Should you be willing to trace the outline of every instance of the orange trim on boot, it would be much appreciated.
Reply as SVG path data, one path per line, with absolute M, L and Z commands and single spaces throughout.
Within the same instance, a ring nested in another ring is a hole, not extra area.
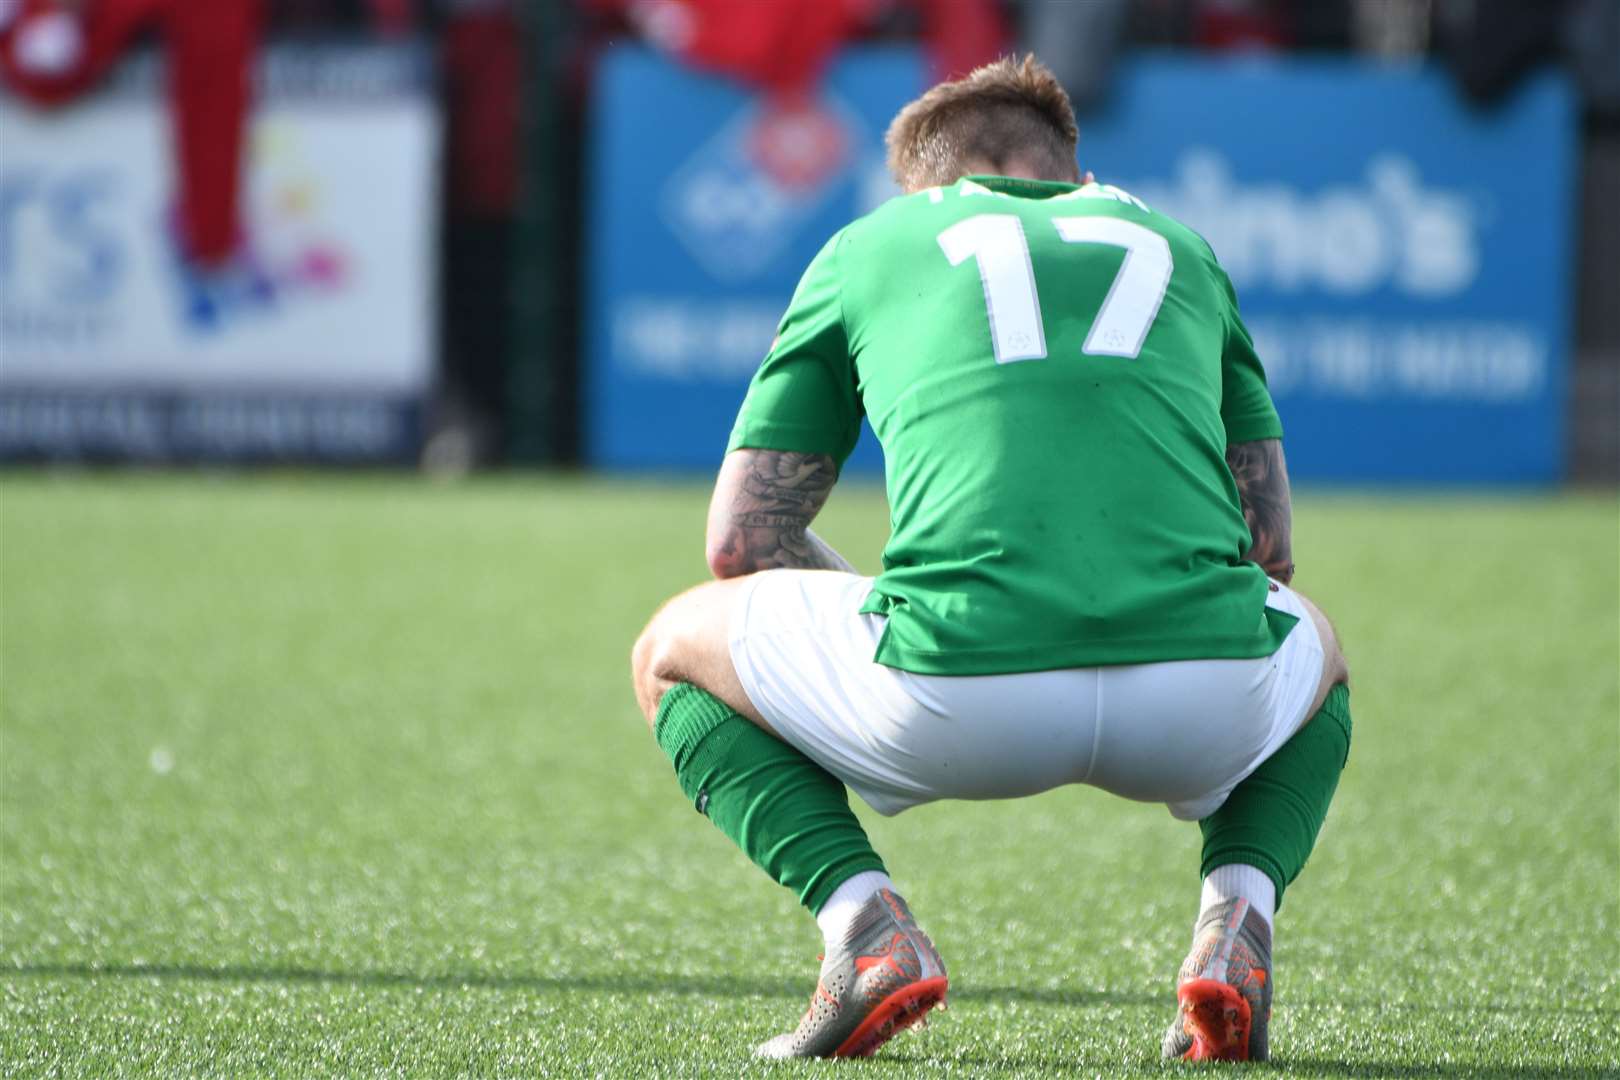
M 1249 1004 L 1238 990 L 1224 982 L 1210 979 L 1194 979 L 1180 985 L 1178 993 L 1184 1031 L 1193 1037 L 1193 1047 L 1183 1056 L 1187 1060 L 1247 1061 L 1249 1056 L 1249 1035 L 1252 1016 Z
M 868 1057 L 896 1034 L 924 1019 L 928 1011 L 944 1002 L 948 986 L 948 977 L 939 976 L 907 985 L 886 997 L 833 1053 L 833 1057 Z

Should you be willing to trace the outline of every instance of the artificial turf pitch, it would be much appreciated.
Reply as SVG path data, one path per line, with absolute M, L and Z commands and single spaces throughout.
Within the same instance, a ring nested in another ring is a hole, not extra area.
M 797 1021 L 813 984 L 819 940 L 805 914 L 689 808 L 636 713 L 626 679 L 629 644 L 657 602 L 701 577 L 702 486 L 519 478 L 442 487 L 395 478 L 22 475 L 0 481 L 0 1075 L 25 1075 L 824 1075 L 1179 1074 L 1156 1060 L 1196 902 L 1198 834 L 1162 810 L 1075 788 L 1020 802 L 929 806 L 893 819 L 862 817 L 952 970 L 950 1009 L 865 1064 L 751 1064 L 750 1046 Z M 1273 1063 L 1294 1075 L 1545 1076 L 1620 1072 L 1620 805 L 1617 499 L 1305 495 L 1297 499 L 1298 584 L 1337 621 L 1354 670 L 1355 745 L 1317 853 L 1280 912 Z M 887 523 L 880 493 L 859 489 L 834 495 L 822 531 L 865 569 L 874 568 Z

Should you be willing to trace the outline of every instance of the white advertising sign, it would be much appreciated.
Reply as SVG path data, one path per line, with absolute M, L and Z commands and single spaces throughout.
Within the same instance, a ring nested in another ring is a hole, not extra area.
M 169 110 L 150 58 L 142 58 L 107 90 L 66 109 L 42 112 L 0 97 L 0 453 L 7 456 L 306 457 L 373 458 L 408 454 L 419 402 L 433 380 L 438 119 L 418 55 L 407 50 L 305 49 L 270 54 L 245 154 L 242 254 L 224 270 L 202 275 L 178 256 Z

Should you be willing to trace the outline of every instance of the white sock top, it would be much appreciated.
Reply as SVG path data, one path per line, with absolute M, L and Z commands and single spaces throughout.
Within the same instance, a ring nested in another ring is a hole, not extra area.
M 865 903 L 881 889 L 895 890 L 894 884 L 887 874 L 880 871 L 864 871 L 845 880 L 835 891 L 816 915 L 816 921 L 822 933 L 826 946 L 830 949 L 842 942 L 856 914 Z
M 1216 868 L 1203 882 L 1200 913 L 1234 898 L 1241 897 L 1249 901 L 1251 908 L 1261 916 L 1269 927 L 1273 926 L 1276 903 L 1276 890 L 1271 878 L 1258 868 L 1244 864 L 1228 864 Z

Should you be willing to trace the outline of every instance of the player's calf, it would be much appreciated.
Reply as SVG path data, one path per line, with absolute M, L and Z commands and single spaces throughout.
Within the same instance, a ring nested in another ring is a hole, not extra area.
M 829 945 L 821 983 L 800 1028 L 759 1048 L 767 1056 L 864 1056 L 922 1016 L 945 995 L 945 972 L 931 944 L 911 919 L 849 804 L 843 783 L 773 733 L 746 696 L 729 657 L 729 617 L 740 581 L 705 583 L 671 600 L 653 618 L 631 650 L 632 676 L 638 701 L 688 800 L 774 880 L 792 890 L 816 918 Z
M 1236 787 L 1218 809 L 1199 822 L 1203 837 L 1203 897 L 1192 949 L 1177 977 L 1178 1015 L 1165 1036 L 1163 1053 L 1171 1058 L 1265 1061 L 1269 1054 L 1268 1029 L 1274 985 L 1270 959 L 1274 915 L 1288 886 L 1296 879 L 1311 854 L 1348 757 L 1352 731 L 1347 666 L 1334 629 L 1317 607 L 1305 600 L 1323 648 L 1323 666 L 1317 691 L 1304 724 L 1285 744 Z

